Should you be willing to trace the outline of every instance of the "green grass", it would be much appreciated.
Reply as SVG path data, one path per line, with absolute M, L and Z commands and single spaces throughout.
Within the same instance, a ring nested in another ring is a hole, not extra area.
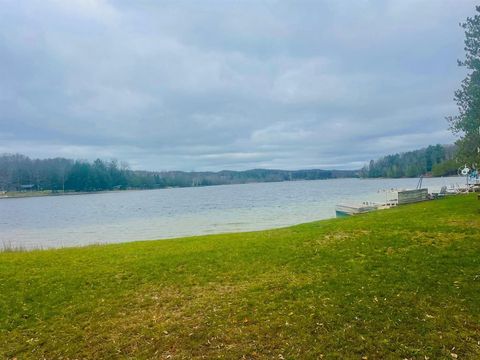
M 278 230 L 77 248 L 42 251 L 0 253 L 0 358 L 37 359 L 97 359 L 101 358 L 164 359 L 218 358 L 233 359 L 337 359 L 427 359 L 480 359 L 480 216 L 475 196 L 459 196 L 443 200 L 412 205 L 351 218 L 320 221 Z

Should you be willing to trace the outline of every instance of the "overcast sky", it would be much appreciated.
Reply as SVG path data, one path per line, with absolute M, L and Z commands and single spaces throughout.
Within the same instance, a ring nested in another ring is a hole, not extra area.
M 452 94 L 466 73 L 455 64 L 463 55 L 463 32 L 458 23 L 474 14 L 475 0 L 370 0 L 266 1 L 48 0 L 0 0 L 0 152 L 18 152 L 34 157 L 100 158 L 126 160 L 134 169 L 167 170 L 208 170 L 260 168 L 358 168 L 370 160 L 386 154 L 411 150 L 432 144 L 453 142 L 445 116 L 457 113 Z

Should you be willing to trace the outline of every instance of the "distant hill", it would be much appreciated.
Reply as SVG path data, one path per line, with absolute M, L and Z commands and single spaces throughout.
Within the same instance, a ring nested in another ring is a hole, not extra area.
M 438 144 L 417 150 L 385 156 L 377 160 L 371 160 L 368 166 L 365 166 L 360 172 L 360 176 L 372 178 L 383 177 L 389 178 L 412 177 L 417 177 L 421 175 L 444 176 L 457 174 L 457 170 L 460 165 L 456 161 L 455 157 L 457 149 L 455 145 L 442 145 Z
M 61 158 L 45 159 L 31 159 L 26 156 L 18 154 L 5 154 L 0 156 L 0 190 L 7 191 L 33 190 L 74 191 L 95 191 L 121 189 L 147 189 L 173 187 L 183 187 L 264 182 L 271 182 L 359 177 L 359 170 L 325 170 L 315 169 L 290 171 L 286 170 L 255 169 L 244 171 L 195 172 L 173 171 L 134 171 L 116 161 L 103 161 L 99 159 L 92 162 Z
M 126 165 L 115 160 L 105 161 L 98 159 L 93 162 L 63 158 L 41 159 L 32 159 L 22 154 L 0 154 L 0 191 L 50 190 L 55 191 L 96 191 L 122 189 L 148 189 L 172 187 L 185 187 L 253 183 L 362 177 L 374 178 L 383 177 L 387 178 L 416 177 L 423 175 L 441 176 L 456 175 L 459 165 L 455 159 L 456 149 L 454 145 L 437 145 L 413 151 L 385 156 L 377 160 L 371 160 L 368 165 L 359 170 L 329 170 L 317 169 L 295 170 L 257 169 L 242 171 L 225 170 L 216 172 L 157 171 L 131 170 Z

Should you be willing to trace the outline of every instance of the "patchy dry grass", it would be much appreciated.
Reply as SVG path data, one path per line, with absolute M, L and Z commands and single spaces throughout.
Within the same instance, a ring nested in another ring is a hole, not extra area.
M 251 359 L 362 359 L 405 359 L 480 359 L 480 214 L 474 196 L 462 196 L 343 219 L 316 222 L 278 230 L 67 249 L 0 253 L 0 358 L 65 359 L 131 358 L 186 359 L 198 358 Z

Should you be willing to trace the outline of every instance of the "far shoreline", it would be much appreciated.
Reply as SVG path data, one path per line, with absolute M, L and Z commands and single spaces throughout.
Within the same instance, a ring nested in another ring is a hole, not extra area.
M 81 191 L 65 191 L 53 192 L 52 190 L 32 191 L 15 191 L 0 193 L 0 200 L 7 199 L 32 198 L 41 197 L 60 196 L 85 195 L 104 194 L 137 191 L 162 190 L 167 189 L 192 188 L 222 186 L 241 185 L 252 184 L 273 183 L 294 182 L 304 181 L 329 180 L 351 179 L 368 180 L 377 180 L 381 179 L 385 180 L 390 179 L 390 180 L 403 179 L 412 179 L 421 178 L 419 177 L 402 177 L 398 178 L 380 177 L 371 178 L 369 177 L 344 177 L 336 178 L 314 179 L 285 180 L 283 181 L 271 181 L 249 182 L 242 183 L 220 184 L 205 185 L 187 186 L 148 188 L 124 189 L 103 190 Z M 455 178 L 459 175 L 437 176 L 425 176 L 424 174 L 423 179 L 440 178 Z

